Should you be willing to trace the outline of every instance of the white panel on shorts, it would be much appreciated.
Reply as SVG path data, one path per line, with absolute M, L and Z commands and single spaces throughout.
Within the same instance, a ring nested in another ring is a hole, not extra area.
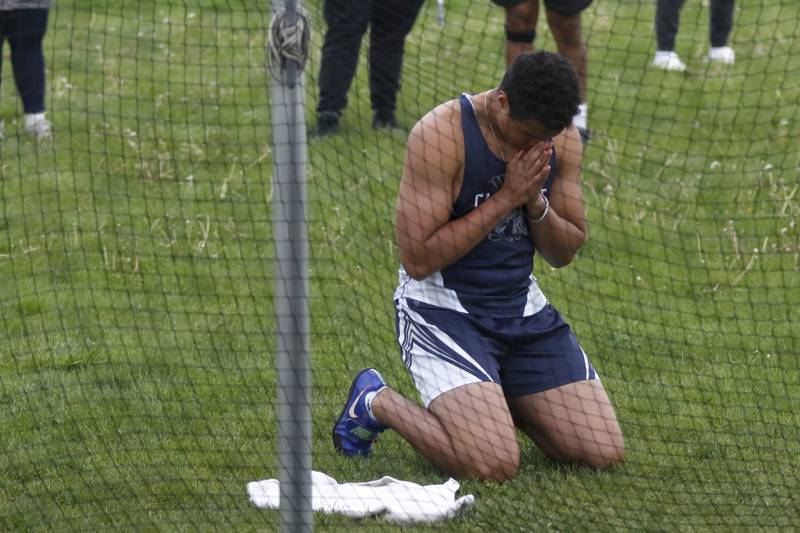
M 592 368 L 585 352 L 580 345 L 579 347 L 583 356 L 586 376 L 585 377 L 586 380 L 595 379 L 593 380 L 601 381 L 599 375 L 596 370 L 597 369 Z
M 526 317 L 534 315 L 543 309 L 547 303 L 547 300 L 540 288 L 539 288 L 537 279 L 533 276 L 531 276 L 527 294 L 526 304 L 523 312 L 523 316 Z
M 585 379 L 588 380 L 590 379 L 590 371 L 588 357 L 587 357 L 585 352 L 582 347 L 579 347 L 583 356 L 585 372 Z
M 403 358 L 426 407 L 438 396 L 463 385 L 488 381 L 494 381 L 486 371 L 448 335 L 436 326 L 429 324 L 417 313 L 409 308 L 404 299 L 399 299 L 398 304 L 399 309 L 398 320 L 399 342 Z M 459 366 L 458 361 L 453 359 L 453 354 L 449 354 L 427 340 L 425 336 L 434 336 L 454 352 L 456 356 L 461 358 L 479 370 L 482 375 L 478 376 Z
M 404 298 L 409 298 L 432 305 L 464 313 L 468 312 L 462 305 L 455 291 L 444 286 L 444 282 L 440 271 L 435 272 L 429 276 L 421 280 L 417 280 L 409 276 L 401 266 L 399 273 L 399 283 L 394 295 L 394 300 L 398 300 Z

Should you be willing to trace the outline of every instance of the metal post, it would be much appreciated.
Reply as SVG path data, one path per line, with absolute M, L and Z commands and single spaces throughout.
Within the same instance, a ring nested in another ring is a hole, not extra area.
M 287 59 L 283 79 L 273 79 L 271 86 L 272 129 L 275 170 L 273 185 L 273 219 L 276 261 L 275 307 L 277 319 L 277 348 L 280 506 L 281 530 L 287 533 L 313 531 L 313 516 L 311 508 L 311 422 L 310 401 L 311 379 L 309 349 L 308 277 L 307 186 L 306 170 L 307 156 L 303 78 L 296 61 Z M 297 18 L 295 0 L 286 0 L 286 25 L 294 25 Z M 273 0 L 273 11 L 283 6 L 283 0 Z

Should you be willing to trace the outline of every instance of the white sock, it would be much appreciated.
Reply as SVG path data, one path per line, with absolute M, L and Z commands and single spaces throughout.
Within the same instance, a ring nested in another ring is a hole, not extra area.
M 28 127 L 35 123 L 45 120 L 46 112 L 36 113 L 26 114 L 24 118 L 25 120 L 25 126 Z
M 585 129 L 587 128 L 588 116 L 588 105 L 585 103 L 581 103 L 579 107 L 578 113 L 573 117 L 573 124 L 577 127 Z
M 374 422 L 379 423 L 377 419 L 376 419 L 372 410 L 372 402 L 379 392 L 388 387 L 385 386 L 375 391 L 368 392 L 364 397 L 366 406 L 370 419 Z

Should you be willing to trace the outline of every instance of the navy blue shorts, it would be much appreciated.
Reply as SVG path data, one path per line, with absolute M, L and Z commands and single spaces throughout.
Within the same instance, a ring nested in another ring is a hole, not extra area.
M 553 306 L 546 304 L 542 310 L 531 316 L 516 318 L 495 318 L 474 316 L 404 298 L 395 301 L 396 313 L 396 334 L 402 357 L 426 406 L 439 395 L 466 384 L 482 382 L 494 382 L 500 384 L 507 397 L 515 397 L 540 392 L 574 382 L 599 378 L 568 324 Z

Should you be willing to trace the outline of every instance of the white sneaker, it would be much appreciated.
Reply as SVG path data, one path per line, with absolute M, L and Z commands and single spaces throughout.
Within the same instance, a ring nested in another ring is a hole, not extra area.
M 670 71 L 678 71 L 682 72 L 686 70 L 686 66 L 679 57 L 675 51 L 657 51 L 656 52 L 652 65 L 657 68 Z
M 25 117 L 25 131 L 38 140 L 42 140 L 50 138 L 52 134 L 52 123 L 47 120 L 42 112 L 42 114 L 27 114 Z
M 707 57 L 707 61 L 713 61 L 722 63 L 727 64 L 733 64 L 735 61 L 735 52 L 731 47 L 725 46 L 723 47 L 711 47 Z

